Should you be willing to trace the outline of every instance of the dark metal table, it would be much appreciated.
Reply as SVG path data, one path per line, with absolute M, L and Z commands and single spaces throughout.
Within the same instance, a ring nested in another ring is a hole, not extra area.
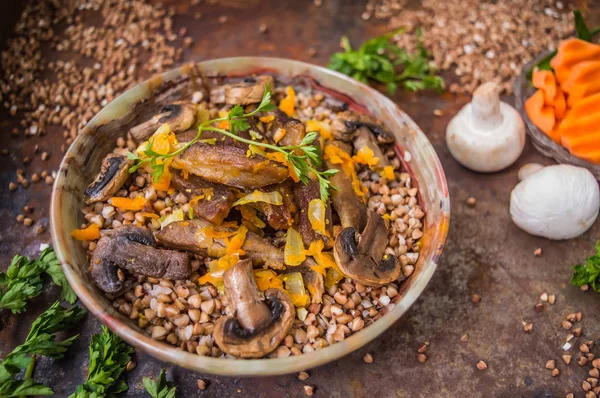
M 600 324 L 598 320 L 599 296 L 569 285 L 570 267 L 592 252 L 595 241 L 600 235 L 600 223 L 580 238 L 564 242 L 554 242 L 526 235 L 511 222 L 508 212 L 510 191 L 517 182 L 517 168 L 528 162 L 552 163 L 528 146 L 517 164 L 502 172 L 489 175 L 476 174 L 460 167 L 449 154 L 444 141 L 445 126 L 453 115 L 469 98 L 432 94 L 399 94 L 393 98 L 421 127 L 433 144 L 445 169 L 451 194 L 452 212 L 448 244 L 438 269 L 425 292 L 405 316 L 378 339 L 352 354 L 326 366 L 310 370 L 310 378 L 304 383 L 293 376 L 239 379 L 196 374 L 140 354 L 136 356 L 137 366 L 128 376 L 129 396 L 146 396 L 141 383 L 142 376 L 156 376 L 162 367 L 167 367 L 169 379 L 176 381 L 179 397 L 304 396 L 303 384 L 314 384 L 317 397 L 564 397 L 568 391 L 582 396 L 581 384 L 588 372 L 576 364 L 578 343 L 571 351 L 574 361 L 568 366 L 560 359 L 566 332 L 560 325 L 567 314 L 582 311 L 584 339 L 600 338 Z M 364 2 L 328 0 L 319 9 L 307 1 L 224 1 L 222 5 L 202 6 L 202 21 L 194 21 L 188 2 L 178 3 L 172 0 L 165 3 L 177 5 L 176 25 L 187 27 L 195 42 L 184 54 L 184 61 L 243 55 L 261 55 L 286 57 L 325 65 L 330 54 L 338 49 L 339 38 L 345 33 L 355 43 L 385 31 L 385 23 L 361 20 Z M 15 218 L 25 205 L 33 206 L 35 221 L 47 226 L 50 187 L 41 183 L 13 192 L 8 191 L 9 181 L 13 181 L 17 168 L 41 170 L 38 156 L 30 166 L 22 166 L 21 158 L 33 150 L 33 143 L 25 138 L 9 139 L 14 121 L 3 108 L 0 112 L 1 148 L 9 148 L 10 154 L 0 159 L 0 261 L 4 270 L 14 254 L 36 254 L 40 243 L 50 241 L 49 233 L 36 235 L 33 229 L 16 223 Z M 58 396 L 66 396 L 85 378 L 88 357 L 87 346 L 91 335 L 99 331 L 100 323 L 89 315 L 78 329 L 81 336 L 63 360 L 40 359 L 36 367 L 35 378 L 53 388 Z M 0 320 L 0 356 L 23 340 L 33 319 L 58 296 L 56 287 L 50 287 L 31 303 L 27 312 L 19 316 L 4 312 Z M 543 291 L 557 296 L 555 305 L 545 304 L 542 312 L 535 312 L 534 307 Z M 51 156 L 45 167 L 55 171 L 60 161 L 59 142 L 49 150 Z M 416 350 L 425 342 L 429 342 L 428 361 L 422 364 L 416 360 Z M 1 19 L 14 21 L 21 5 L 14 0 Z M 544 366 L 548 359 L 555 359 L 562 374 L 554 378 Z M 205 391 L 199 392 L 195 381 L 201 377 L 210 383 Z M 524 333 L 522 321 L 534 323 L 532 334 Z M 472 196 L 478 200 L 474 209 L 465 205 L 465 199 Z M 362 358 L 367 352 L 372 354 L 374 362 L 368 365 Z M 221 14 L 229 16 L 227 27 L 217 21 Z M 262 35 L 257 27 L 262 23 L 268 24 L 268 32 Z M 481 294 L 482 300 L 476 304 L 471 301 L 472 294 Z M 489 367 L 482 371 L 475 367 L 480 359 Z M 533 251 L 542 247 L 543 256 L 534 258 Z M 442 116 L 432 116 L 435 109 L 442 110 Z M 465 332 L 469 341 L 460 341 Z

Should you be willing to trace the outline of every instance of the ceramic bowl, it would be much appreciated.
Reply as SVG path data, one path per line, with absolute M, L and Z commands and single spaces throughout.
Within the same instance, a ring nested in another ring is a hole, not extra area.
M 528 76 L 530 71 L 543 59 L 548 56 L 551 52 L 546 52 L 533 59 L 523 67 L 520 76 L 516 79 L 514 84 L 515 100 L 516 107 L 526 124 L 527 128 L 527 132 L 530 137 L 535 148 L 543 155 L 554 159 L 559 163 L 566 164 L 570 164 L 588 169 L 600 181 L 600 165 L 588 161 L 577 157 L 573 155 L 565 148 L 552 140 L 533 123 L 528 116 L 524 108 L 525 101 L 534 94 L 536 90 L 531 84 Z
M 99 112 L 80 133 L 64 157 L 53 188 L 51 204 L 51 228 L 54 247 L 66 276 L 82 303 L 109 328 L 131 345 L 161 360 L 199 372 L 235 376 L 261 376 L 293 373 L 325 364 L 350 353 L 377 337 L 401 317 L 421 294 L 436 268 L 448 233 L 450 206 L 447 184 L 442 166 L 431 144 L 416 124 L 390 100 L 378 92 L 346 76 L 321 67 L 291 60 L 262 57 L 240 57 L 214 60 L 190 64 L 157 76 L 130 89 Z M 84 190 L 98 172 L 103 157 L 112 150 L 118 137 L 124 137 L 130 127 L 150 118 L 163 102 L 188 96 L 201 85 L 200 71 L 205 75 L 245 75 L 269 71 L 279 76 L 306 79 L 312 85 L 350 103 L 352 108 L 364 112 L 368 112 L 383 122 L 395 135 L 397 141 L 396 150 L 420 190 L 420 199 L 425 212 L 421 253 L 414 272 L 401 286 L 399 294 L 387 308 L 384 315 L 371 325 L 340 342 L 311 353 L 283 358 L 242 360 L 206 357 L 186 352 L 166 343 L 154 340 L 132 321 L 117 311 L 90 278 L 85 250 L 69 233 L 85 222 L 82 213 Z

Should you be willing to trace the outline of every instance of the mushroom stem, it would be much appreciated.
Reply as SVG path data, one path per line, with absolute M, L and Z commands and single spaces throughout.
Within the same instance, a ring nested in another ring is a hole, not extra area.
M 266 326 L 270 323 L 272 316 L 269 307 L 261 300 L 253 273 L 252 261 L 248 258 L 239 262 L 233 267 L 226 271 L 223 278 L 226 292 L 231 306 L 240 325 L 244 329 L 252 333 Z
M 496 84 L 492 82 L 481 84 L 474 92 L 472 102 L 472 120 L 475 128 L 485 131 L 492 130 L 501 125 L 503 121 L 503 117 L 500 108 L 500 100 Z

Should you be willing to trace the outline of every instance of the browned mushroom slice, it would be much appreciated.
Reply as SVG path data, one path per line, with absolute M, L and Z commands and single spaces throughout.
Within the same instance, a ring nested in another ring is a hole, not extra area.
M 285 130 L 284 135 L 278 143 L 281 146 L 285 146 L 300 145 L 306 133 L 306 127 L 300 120 L 290 117 L 282 111 L 277 109 L 269 113 L 275 117 L 271 129 L 271 135 L 274 136 L 281 134 L 280 130 Z
M 192 201 L 192 207 L 195 215 L 202 218 L 219 226 L 228 215 L 235 200 L 235 196 L 229 187 L 224 185 L 212 183 L 194 175 L 189 175 L 187 179 L 182 176 L 180 172 L 174 169 L 172 172 L 172 181 L 174 186 L 177 190 L 186 194 L 191 199 L 200 198 Z
M 167 123 L 173 132 L 182 132 L 190 128 L 195 123 L 196 109 L 194 104 L 180 101 L 163 106 L 158 114 L 149 120 L 136 126 L 131 128 L 129 132 L 135 141 L 139 143 L 146 140 L 163 124 Z
M 309 256 L 301 265 L 288 267 L 283 273 L 290 273 L 297 272 L 301 273 L 305 287 L 307 288 L 311 296 L 311 303 L 322 303 L 322 297 L 325 291 L 323 275 L 315 271 L 311 268 L 319 265 Z
M 245 149 L 241 147 L 225 145 L 212 145 L 205 143 L 195 143 L 182 153 L 174 158 L 173 167 L 185 170 L 190 173 L 212 182 L 247 189 L 255 189 L 282 182 L 289 176 L 288 168 L 281 163 L 269 160 L 259 155 L 248 157 Z
M 388 131 L 375 119 L 369 115 L 356 113 L 351 111 L 346 111 L 339 114 L 335 120 L 331 123 L 331 134 L 337 139 L 346 142 L 351 142 L 354 137 L 357 128 L 364 126 L 370 129 L 376 137 L 379 142 L 386 143 L 390 143 L 394 142 L 393 135 Z
M 194 219 L 196 220 L 172 222 L 159 231 L 156 236 L 159 242 L 166 247 L 179 250 L 192 252 L 204 256 L 219 258 L 225 255 L 226 246 L 223 239 L 210 237 L 209 229 L 213 226 L 209 222 L 199 219 Z M 264 265 L 270 268 L 277 269 L 285 268 L 284 263 L 283 251 L 273 245 L 267 240 L 251 232 L 248 232 L 242 248 L 255 265 Z M 219 231 L 227 231 L 232 232 L 236 229 L 230 228 L 219 228 Z
M 377 142 L 377 140 L 369 128 L 363 126 L 358 128 L 355 136 L 353 140 L 354 152 L 355 156 L 361 148 L 368 148 L 373 152 L 373 156 L 379 160 L 376 167 L 381 167 L 390 166 L 386 156 L 382 152 Z
M 286 230 L 291 227 L 294 221 L 293 216 L 297 210 L 294 200 L 292 190 L 289 184 L 285 182 L 274 186 L 270 186 L 260 189 L 265 192 L 271 192 L 275 191 L 279 192 L 282 197 L 283 205 L 276 205 L 263 202 L 257 202 L 252 204 L 256 209 L 264 214 L 267 222 L 271 227 L 277 230 Z
M 338 215 L 343 228 L 352 227 L 362 230 L 366 224 L 367 220 L 367 209 L 361 198 L 356 194 L 352 185 L 352 179 L 338 165 L 326 160 L 325 162 L 328 169 L 335 169 L 340 171 L 330 178 L 331 184 L 339 190 L 331 190 L 331 199 L 333 207 Z M 334 145 L 348 153 L 351 151 L 351 145 L 338 141 L 334 141 L 329 144 Z
M 296 183 L 293 188 L 294 196 L 299 213 L 298 218 L 298 231 L 301 235 L 305 246 L 308 247 L 311 243 L 322 239 L 327 247 L 330 247 L 332 243 L 328 237 L 333 235 L 333 226 L 331 205 L 327 202 L 325 217 L 325 228 L 328 236 L 325 236 L 314 230 L 311 223 L 308 215 L 309 205 L 312 200 L 316 199 L 320 199 L 320 190 L 318 181 L 310 179 L 307 185 L 301 182 Z
M 383 218 L 373 211 L 369 211 L 367 225 L 360 235 L 355 228 L 346 228 L 337 236 L 334 247 L 334 255 L 336 262 L 344 274 L 356 281 L 369 286 L 378 286 L 392 282 L 399 277 L 401 270 L 400 264 L 396 260 L 395 256 L 384 254 L 388 244 L 387 231 Z
M 261 300 L 253 273 L 251 260 L 242 260 L 225 272 L 223 278 L 225 289 L 229 304 L 235 315 L 234 317 L 222 317 L 216 322 L 213 333 L 215 341 L 221 350 L 230 355 L 243 358 L 261 358 L 275 350 L 291 329 L 295 318 L 295 308 L 287 294 L 278 289 L 269 289 L 264 292 L 265 300 Z
M 133 162 L 126 157 L 114 154 L 109 154 L 104 159 L 102 163 L 100 172 L 92 183 L 87 188 L 84 193 L 84 198 L 86 203 L 90 203 L 107 200 L 123 186 L 129 176 L 129 169 Z
M 107 293 L 116 294 L 123 289 L 123 281 L 118 276 L 117 267 L 123 268 L 135 274 L 178 280 L 187 278 L 191 272 L 189 254 L 170 250 L 158 249 L 154 247 L 156 242 L 151 231 L 142 227 L 128 225 L 117 228 L 104 236 L 98 241 L 90 262 L 90 271 L 92 278 L 101 290 Z
M 270 76 L 259 76 L 255 78 L 251 77 L 245 79 L 241 82 L 236 84 L 228 84 L 212 88 L 210 94 L 210 101 L 217 104 L 242 105 L 247 105 L 261 102 L 266 86 L 269 85 L 272 89 L 273 85 L 273 78 Z

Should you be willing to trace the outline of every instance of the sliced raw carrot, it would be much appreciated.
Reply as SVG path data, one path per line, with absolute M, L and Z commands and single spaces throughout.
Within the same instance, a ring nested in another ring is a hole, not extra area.
M 600 46 L 577 38 L 573 38 L 561 41 L 558 47 L 557 55 L 551 60 L 550 64 L 554 70 L 557 81 L 562 84 L 563 82 L 567 81 L 574 66 L 580 62 L 594 60 L 600 60 Z
M 564 119 L 571 118 L 575 119 L 582 118 L 595 114 L 600 114 L 600 93 L 596 93 L 587 97 L 576 103 L 574 105 L 569 111 L 567 117 Z
M 567 106 L 572 107 L 580 101 L 590 96 L 600 92 L 600 77 L 598 79 L 591 81 L 584 85 L 579 85 L 574 87 L 569 94 L 567 100 Z
M 535 94 L 525 101 L 525 109 L 532 122 L 546 134 L 550 134 L 554 128 L 556 119 L 553 107 L 544 105 L 544 92 L 541 90 L 537 90 Z
M 583 61 L 573 66 L 567 80 L 561 83 L 560 85 L 564 92 L 569 93 L 577 86 L 586 85 L 594 81 L 600 80 L 600 60 L 591 60 L 589 61 Z
M 600 126 L 598 130 L 589 134 L 578 136 L 566 136 L 562 137 L 562 145 L 571 151 L 576 151 L 585 150 L 591 148 L 600 148 Z
M 554 108 L 555 113 L 555 117 L 560 120 L 565 117 L 566 110 L 567 106 L 564 92 L 561 90 L 560 86 L 556 86 L 556 94 L 554 98 L 552 103 Z
M 543 91 L 544 95 L 544 100 L 546 105 L 552 105 L 556 94 L 556 90 L 557 86 L 556 82 L 555 77 L 552 71 L 548 70 L 540 70 L 536 68 L 533 73 L 532 79 L 532 83 L 534 87 L 538 89 Z
M 600 113 L 593 114 L 583 117 L 574 117 L 571 110 L 565 119 L 561 122 L 560 127 L 561 136 L 564 137 L 575 138 L 589 135 L 599 130 L 600 126 Z
M 595 148 L 591 150 L 581 150 L 571 151 L 572 154 L 582 159 L 587 160 L 594 163 L 600 163 L 600 148 Z

